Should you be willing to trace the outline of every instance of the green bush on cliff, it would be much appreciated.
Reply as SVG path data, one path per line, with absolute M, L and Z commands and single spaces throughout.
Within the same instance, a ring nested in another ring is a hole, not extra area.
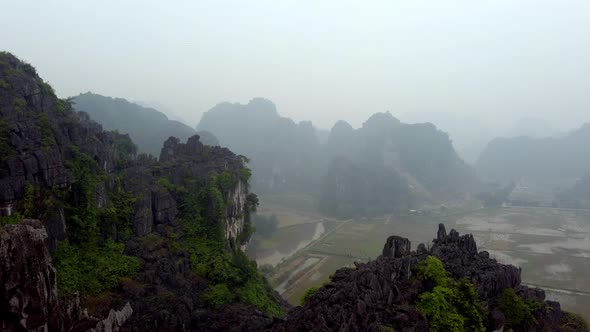
M 220 284 L 212 285 L 208 287 L 206 291 L 202 295 L 202 299 L 208 304 L 212 307 L 216 309 L 220 309 L 224 304 L 229 303 L 233 301 L 235 297 L 233 293 L 229 289 L 227 285 L 223 283 Z
M 500 310 L 506 317 L 506 327 L 527 326 L 531 326 L 537 323 L 533 313 L 536 306 L 534 302 L 529 302 L 525 301 L 515 293 L 514 289 L 510 288 L 504 290 L 504 291 L 498 299 L 497 304 Z
M 436 332 L 451 331 L 457 332 L 470 331 L 482 332 L 486 330 L 483 324 L 483 318 L 486 315 L 485 310 L 473 285 L 466 279 L 455 281 L 450 278 L 441 261 L 437 258 L 433 256 L 429 256 L 418 264 L 418 276 L 421 280 L 434 284 L 432 291 L 425 292 L 420 295 L 416 305 L 419 311 L 427 317 L 430 327 L 430 331 Z
M 270 295 L 272 290 L 266 281 L 260 276 L 251 276 L 243 285 L 237 288 L 237 292 L 241 300 L 246 303 L 251 304 L 263 312 L 274 317 L 281 317 L 284 313 L 282 309 Z
M 66 241 L 60 243 L 54 255 L 57 274 L 58 289 L 62 295 L 71 295 L 75 292 L 79 292 L 83 295 L 96 295 L 116 286 L 117 286 L 122 279 L 134 276 L 139 267 L 139 262 L 135 258 L 123 255 L 124 245 L 121 243 L 117 243 L 111 240 L 107 240 L 102 246 L 93 245 L 79 246 L 73 245 Z
M 447 286 L 450 279 L 447 272 L 444 267 L 442 263 L 439 259 L 434 256 L 429 256 L 418 264 L 418 277 L 420 280 L 432 282 L 434 285 L 443 286 Z
M 317 292 L 320 287 L 314 286 L 307 289 L 302 297 L 300 302 L 301 306 L 304 306 L 308 301 L 311 296 Z
M 454 305 L 457 295 L 455 291 L 449 288 L 441 286 L 436 286 L 432 291 L 421 294 L 417 306 L 418 310 L 427 317 L 428 321 L 429 321 L 430 331 L 435 332 L 461 332 L 466 331 L 464 327 L 465 323 L 465 319 Z

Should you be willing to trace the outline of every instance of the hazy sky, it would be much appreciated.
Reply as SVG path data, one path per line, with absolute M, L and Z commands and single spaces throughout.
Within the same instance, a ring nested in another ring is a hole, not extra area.
M 273 100 L 281 113 L 297 120 L 309 119 L 321 127 L 329 128 L 337 119 L 345 119 L 358 127 L 371 113 L 388 110 L 398 116 L 408 113 L 454 113 L 491 124 L 526 116 L 538 116 L 568 127 L 590 119 L 590 0 L 393 1 L 282 1 L 222 1 L 106 1 L 0 0 L 0 47 L 33 64 L 44 79 L 52 84 L 60 96 L 71 96 L 85 91 L 163 104 L 195 126 L 203 112 L 221 101 L 245 102 L 258 95 Z

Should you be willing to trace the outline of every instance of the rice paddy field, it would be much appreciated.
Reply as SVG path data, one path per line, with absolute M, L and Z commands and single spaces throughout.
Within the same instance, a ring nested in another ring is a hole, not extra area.
M 273 267 L 269 279 L 271 283 L 284 298 L 294 305 L 298 305 L 303 294 L 309 287 L 321 285 L 329 280 L 329 276 L 339 268 L 352 265 L 356 262 L 372 260 L 379 255 L 388 236 L 399 235 L 410 239 L 414 248 L 420 243 L 429 243 L 436 235 L 438 223 L 444 222 L 448 230 L 455 228 L 461 233 L 472 233 L 476 239 L 479 250 L 486 250 L 501 263 L 519 266 L 523 269 L 522 278 L 524 284 L 545 288 L 548 299 L 559 301 L 564 309 L 578 313 L 590 320 L 590 211 L 543 208 L 509 208 L 457 210 L 425 215 L 412 214 L 384 216 L 370 219 L 350 220 L 328 219 L 312 213 L 303 212 L 295 207 L 286 207 L 275 202 L 265 206 L 261 213 L 275 214 L 279 219 L 279 229 L 270 237 L 256 240 L 255 251 L 249 251 L 249 255 L 257 260 L 259 265 L 269 265 Z

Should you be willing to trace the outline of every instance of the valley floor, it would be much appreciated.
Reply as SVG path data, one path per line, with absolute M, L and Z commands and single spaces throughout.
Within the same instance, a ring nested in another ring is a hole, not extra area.
M 523 283 L 544 288 L 549 299 L 559 301 L 564 309 L 578 313 L 590 320 L 590 211 L 580 211 L 539 208 L 451 209 L 424 214 L 414 213 L 391 215 L 368 219 L 352 220 L 338 220 L 321 217 L 309 206 L 292 203 L 306 200 L 293 197 L 284 204 L 278 198 L 266 199 L 262 196 L 260 214 L 276 214 L 279 220 L 279 228 L 273 235 L 265 239 L 255 238 L 250 255 L 258 261 L 259 265 L 270 265 L 274 267 L 269 274 L 269 281 L 285 299 L 297 306 L 306 289 L 328 282 L 330 274 L 341 267 L 353 265 L 354 261 L 367 261 L 380 255 L 387 236 L 395 234 L 409 238 L 414 248 L 420 243 L 430 243 L 438 223 L 446 223 L 447 229 L 455 228 L 461 233 L 473 233 L 480 250 L 486 250 L 501 263 L 517 265 L 523 268 Z

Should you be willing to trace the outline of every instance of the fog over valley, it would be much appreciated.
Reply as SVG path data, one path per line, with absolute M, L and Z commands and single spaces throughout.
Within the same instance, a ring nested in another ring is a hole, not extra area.
M 590 61 L 590 2 L 580 0 L 416 1 L 173 1 L 22 1 L 5 1 L 0 7 L 0 218 L 0 332 L 35 331 L 209 331 L 590 332 Z

